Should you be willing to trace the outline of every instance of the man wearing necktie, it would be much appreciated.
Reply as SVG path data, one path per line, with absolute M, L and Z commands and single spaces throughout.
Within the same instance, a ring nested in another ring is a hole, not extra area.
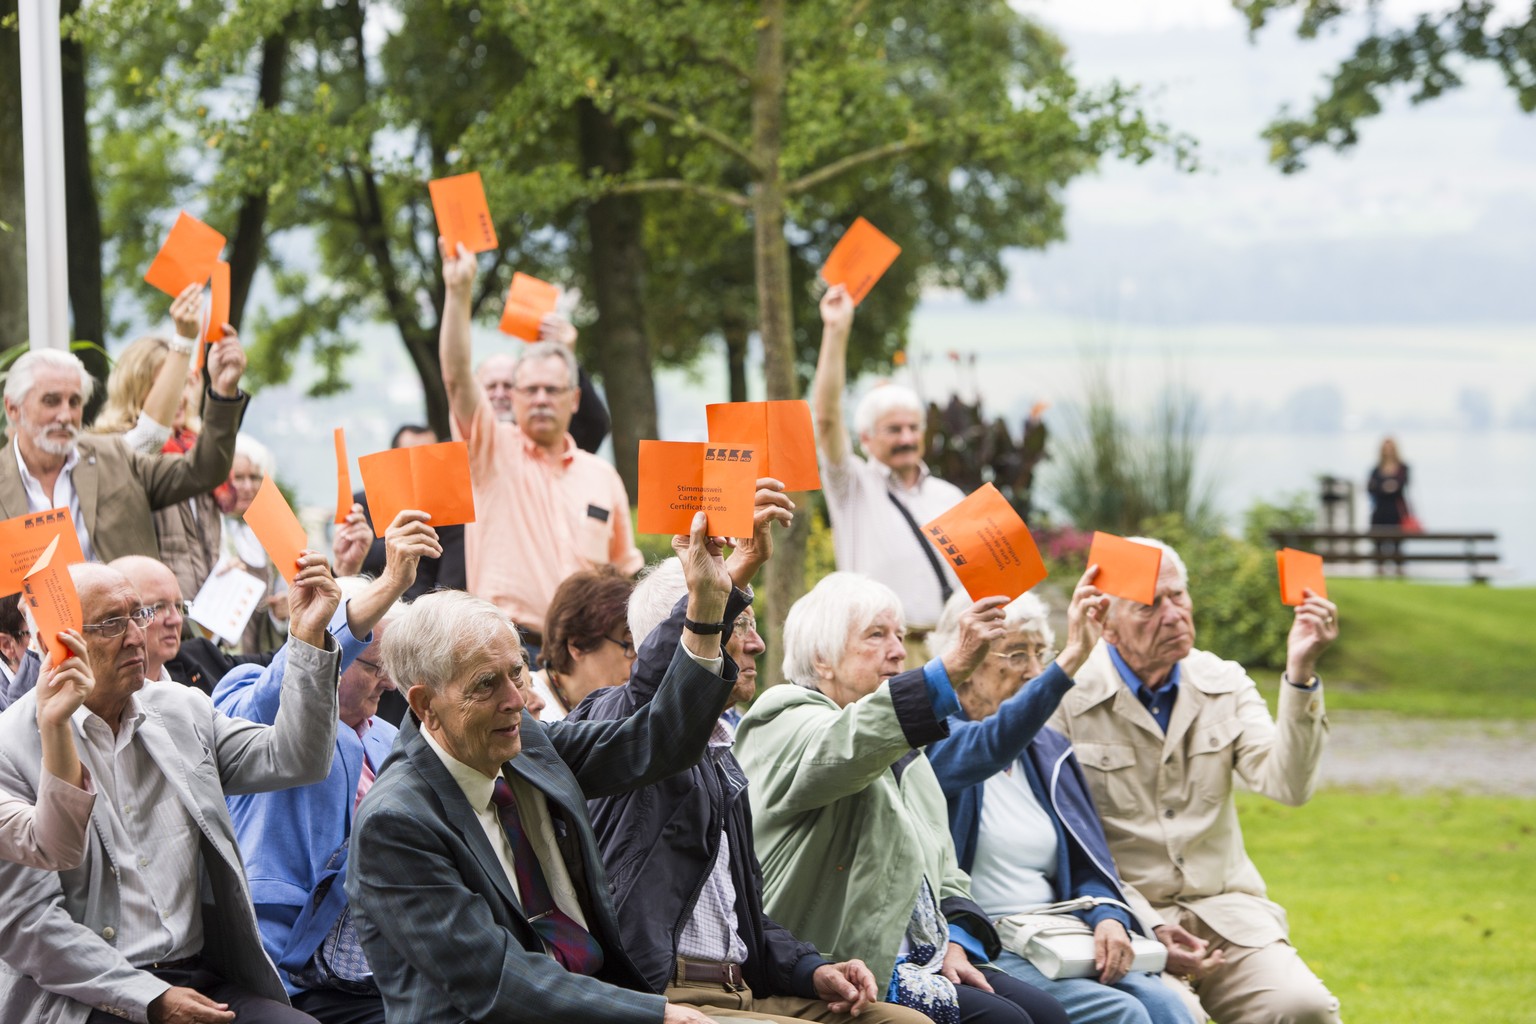
M 686 769 L 700 758 L 737 672 L 720 648 L 731 578 L 700 513 L 691 537 L 676 540 L 690 588 L 685 630 L 653 702 L 624 721 L 541 724 L 524 712 L 528 668 L 516 631 L 493 604 L 456 591 L 425 594 L 394 619 L 382 645 L 385 671 L 405 693 L 412 712 L 391 755 L 358 810 L 345 888 L 365 953 L 381 990 L 388 1019 L 430 1024 L 470 1021 L 560 1021 L 701 1024 L 709 1018 L 650 992 L 623 948 L 608 879 L 587 814 L 586 799 L 634 790 Z

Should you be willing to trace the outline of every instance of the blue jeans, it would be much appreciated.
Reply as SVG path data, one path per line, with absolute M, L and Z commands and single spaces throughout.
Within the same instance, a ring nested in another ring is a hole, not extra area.
M 1155 975 L 1131 973 L 1113 986 L 1102 985 L 1096 978 L 1050 980 L 1026 960 L 1011 952 L 1005 951 L 992 962 L 1011 976 L 1048 993 L 1060 1003 L 1074 1024 L 1191 1024 L 1192 1018 L 1176 994 Z

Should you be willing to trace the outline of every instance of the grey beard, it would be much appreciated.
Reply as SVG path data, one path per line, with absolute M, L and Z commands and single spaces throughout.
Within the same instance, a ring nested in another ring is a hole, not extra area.
M 76 428 L 69 427 L 70 435 L 67 441 L 55 441 L 48 436 L 49 431 L 45 429 L 33 430 L 33 443 L 40 450 L 52 455 L 68 457 L 75 452 L 80 431 Z

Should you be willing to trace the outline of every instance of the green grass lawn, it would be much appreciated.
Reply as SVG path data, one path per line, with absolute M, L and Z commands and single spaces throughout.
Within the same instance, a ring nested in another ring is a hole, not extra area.
M 1348 1024 L 1405 1024 L 1422 1021 L 1512 1024 L 1536 1020 L 1531 1001 L 1536 991 L 1536 882 L 1536 801 L 1510 798 L 1368 794 L 1329 790 L 1302 808 L 1288 808 L 1251 795 L 1241 795 L 1239 806 L 1249 852 L 1268 883 L 1270 896 L 1289 911 L 1292 939 L 1306 960 L 1341 1000 Z
M 1395 580 L 1341 579 L 1328 581 L 1329 595 L 1340 607 L 1341 636 L 1319 667 L 1327 682 L 1327 702 L 1331 709 L 1372 709 L 1423 717 L 1493 718 L 1536 718 L 1536 588 L 1506 588 L 1408 583 Z M 1255 676 L 1269 682 L 1267 695 L 1273 699 L 1273 671 Z

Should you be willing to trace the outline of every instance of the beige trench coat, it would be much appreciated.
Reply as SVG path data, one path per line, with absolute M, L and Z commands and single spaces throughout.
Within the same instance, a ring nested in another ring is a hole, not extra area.
M 1192 912 L 1231 943 L 1257 948 L 1288 937 L 1285 910 L 1267 899 L 1263 878 L 1246 854 L 1233 796 L 1234 781 L 1281 803 L 1298 806 L 1312 797 L 1327 729 L 1322 692 L 1282 684 L 1277 724 L 1256 686 L 1240 665 L 1196 649 L 1180 663 L 1180 687 L 1166 736 L 1119 675 L 1102 641 L 1090 656 L 1049 724 L 1071 738 L 1103 822 L 1110 848 L 1139 915 L 1149 926 L 1174 921 L 1179 906 Z

